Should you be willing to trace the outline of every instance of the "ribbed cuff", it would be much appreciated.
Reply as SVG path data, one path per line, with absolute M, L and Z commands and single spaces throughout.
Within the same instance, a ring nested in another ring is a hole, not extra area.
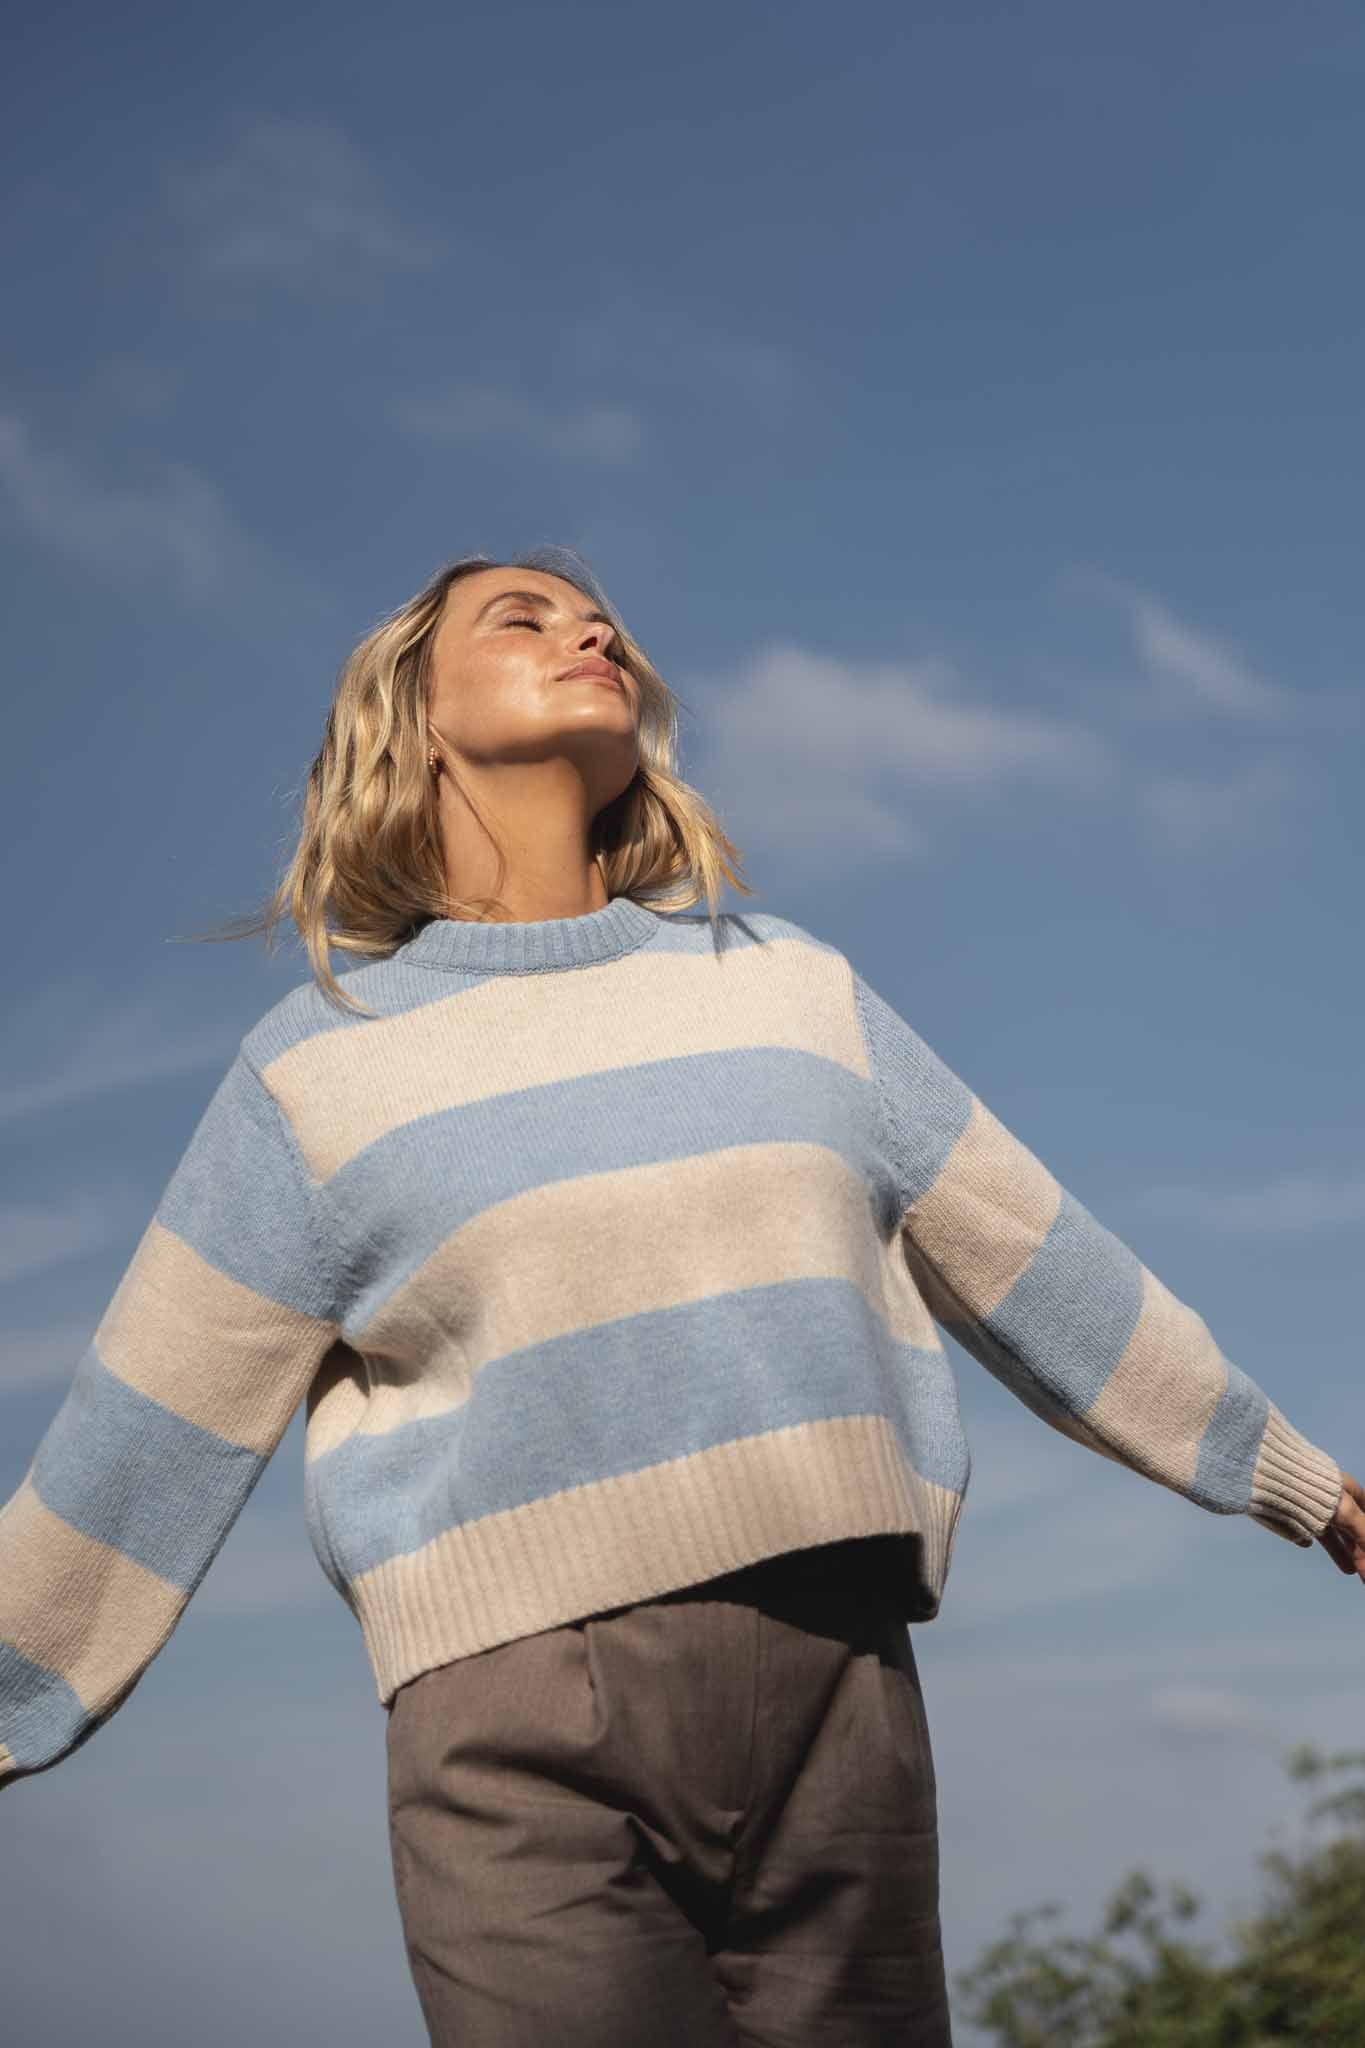
M 1252 1480 L 1248 1512 L 1253 1519 L 1299 1545 L 1321 1534 L 1333 1517 L 1342 1493 L 1341 1469 L 1335 1459 L 1296 1430 L 1272 1401 Z

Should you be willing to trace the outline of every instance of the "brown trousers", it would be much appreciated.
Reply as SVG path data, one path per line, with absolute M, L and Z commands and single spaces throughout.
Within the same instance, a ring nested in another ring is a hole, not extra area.
M 395 1694 L 388 1720 L 388 1808 L 395 1886 L 411 1973 L 435 2048 L 863 2048 L 951 2048 L 940 1929 L 936 1778 L 910 1634 L 884 1571 L 895 1539 L 869 1538 L 792 1553 L 696 1586 L 519 1639 L 419 1675 Z

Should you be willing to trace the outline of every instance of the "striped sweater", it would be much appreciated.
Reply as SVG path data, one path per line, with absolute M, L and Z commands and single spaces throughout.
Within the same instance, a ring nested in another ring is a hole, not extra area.
M 20 1486 L 0 1511 L 0 1782 L 53 1766 L 113 1715 L 171 1634 L 298 1409 L 306 1401 L 305 1515 L 316 1558 L 359 1624 L 382 1705 L 417 1673 L 494 1645 L 787 1552 L 854 1536 L 898 1535 L 907 1620 L 938 1612 L 971 1468 L 944 1331 L 1055 1430 L 1217 1513 L 1239 1513 L 1302 1545 L 1333 1516 L 1341 1472 L 1218 1347 L 1205 1324 L 1078 1202 L 832 946 L 777 915 L 725 913 L 716 938 L 705 912 L 666 913 L 624 896 L 575 918 L 503 925 L 436 919 L 390 955 L 343 977 L 371 1015 L 342 1013 L 306 981 L 249 1028 L 194 1131 Z

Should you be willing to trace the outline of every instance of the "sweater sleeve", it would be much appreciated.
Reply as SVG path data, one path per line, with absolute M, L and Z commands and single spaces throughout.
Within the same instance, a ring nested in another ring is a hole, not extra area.
M 1343 1485 L 1337 1461 L 1298 1432 L 1262 1388 L 1223 1355 L 1200 1315 L 1172 1294 L 1126 1245 L 1086 1210 L 897 1013 L 855 973 L 856 1001 L 880 1105 L 886 1147 L 898 1178 L 902 1247 L 911 1272 L 936 1322 L 1033 1412 L 1060 1433 L 1218 1513 L 1246 1513 L 1254 1522 L 1304 1547 L 1326 1527 L 1338 1505 Z
M 328 1261 L 320 1252 L 313 1184 L 284 1115 L 241 1049 L 207 1105 L 19 1487 L 0 1509 L 0 1786 L 55 1764 L 85 1741 L 121 1706 L 174 1629 L 266 1466 L 338 1330 Z

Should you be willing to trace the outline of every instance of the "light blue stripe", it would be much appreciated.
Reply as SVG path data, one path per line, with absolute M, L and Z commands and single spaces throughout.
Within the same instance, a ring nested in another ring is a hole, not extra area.
M 350 1577 L 428 1542 L 441 1531 L 560 1491 L 789 1426 L 866 1413 L 887 1415 L 910 1463 L 927 1479 L 956 1491 L 965 1491 L 970 1461 L 947 1355 L 897 1343 L 859 1289 L 840 1279 L 810 1279 L 734 1292 L 617 1320 L 495 1360 L 479 1371 L 468 1401 L 447 1415 L 417 1419 L 383 1436 L 352 1438 L 307 1468 L 307 1511 L 316 1546 Z
M 29 1772 L 54 1762 L 78 1746 L 78 1737 L 92 1733 L 97 1724 L 66 1679 L 24 1656 L 12 1645 L 0 1640 L 0 1702 L 4 1702 L 0 1724 L 0 1738 L 18 1767 Z
M 1066 1403 L 1045 1392 L 1040 1381 L 980 1322 L 941 1317 L 938 1322 L 943 1332 L 986 1369 L 1035 1415 L 1050 1423 L 1055 1420 L 1059 1409 L 1068 1412 Z
M 1207 1425 L 1199 1449 L 1192 1497 L 1217 1511 L 1242 1512 L 1250 1505 L 1252 1475 L 1269 1414 L 1269 1396 L 1245 1372 L 1227 1360 L 1228 1382 Z
M 1002 1301 L 985 1320 L 987 1329 L 1011 1352 L 1021 1357 L 1046 1390 L 1074 1415 L 1088 1408 L 1104 1387 L 1128 1347 L 1141 1313 L 1143 1297 L 1142 1266 L 1136 1255 L 1071 1195 L 1063 1191 L 1056 1216 L 1043 1242 Z
M 407 966 L 397 956 L 337 975 L 344 993 L 365 1005 L 376 1017 L 358 1015 L 332 1005 L 313 979 L 292 989 L 258 1019 L 242 1040 L 243 1051 L 259 1072 L 269 1067 L 270 1063 L 315 1036 L 342 1030 L 362 1029 L 377 1019 L 392 1018 L 420 1010 L 433 1002 L 448 1000 L 454 990 L 488 977 L 446 977 L 417 965 Z
M 329 1321 L 336 1305 L 331 1270 L 334 1259 L 319 1252 L 310 1208 L 316 1198 L 293 1136 L 279 1109 L 240 1054 L 221 1080 L 157 1206 L 157 1220 L 221 1272 L 270 1300 Z
M 894 1226 L 895 1184 L 881 1146 L 869 1084 L 836 1062 L 801 1051 L 764 1046 L 646 1063 L 517 1091 L 436 1112 L 378 1139 L 333 1176 L 324 1190 L 323 1208 L 338 1239 L 350 1245 L 352 1295 L 342 1326 L 349 1342 L 363 1349 L 365 1325 L 455 1230 L 479 1212 L 537 1187 L 657 1163 L 688 1160 L 725 1147 L 798 1142 L 825 1147 L 866 1180 L 872 1212 L 887 1238 Z M 574 1195 L 590 1213 L 592 1196 L 586 1186 Z
M 1031 1410 L 1043 1417 L 1053 1408 L 1079 1418 L 1101 1393 L 1130 1343 L 1141 1313 L 1144 1288 L 1142 1261 L 1068 1190 L 1059 1187 L 1058 1207 L 1045 1238 L 1005 1296 L 988 1315 L 966 1322 L 944 1320 L 943 1328 Z M 903 1210 L 933 1190 L 972 1116 L 976 1100 L 973 1091 L 877 993 L 855 975 L 858 1008 L 880 1097 Z M 1001 1218 L 1002 1236 L 1009 1228 L 1009 1216 Z
M 76 1529 L 153 1571 L 190 1595 L 204 1574 L 268 1462 L 262 1455 L 188 1422 L 119 1379 L 104 1366 L 92 1344 L 81 1359 L 66 1398 L 41 1441 L 33 1463 L 32 1483 L 45 1505 Z
M 853 979 L 858 1012 L 885 1125 L 888 1147 L 898 1170 L 901 1214 L 933 1187 L 972 1117 L 975 1097 L 971 1089 L 894 1009 L 855 973 Z

